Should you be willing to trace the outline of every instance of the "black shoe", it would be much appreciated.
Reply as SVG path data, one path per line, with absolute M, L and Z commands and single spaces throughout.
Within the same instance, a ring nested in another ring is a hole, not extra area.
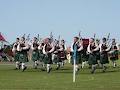
M 20 70 L 21 66 L 20 64 L 18 69 Z
M 58 70 L 60 69 L 60 65 L 55 69 Z
M 41 71 L 45 71 L 45 69 L 41 69 Z
M 37 67 L 36 65 L 34 69 L 37 69 Z
M 18 70 L 18 68 L 13 69 L 16 70 Z
M 89 66 L 88 68 L 91 69 L 93 67 Z
M 101 71 L 104 73 L 105 73 L 105 70 Z
M 91 74 L 94 74 L 94 70 L 93 71 L 92 69 Z
M 105 72 L 107 68 L 108 67 L 104 66 L 103 73 L 105 73 Z
M 24 72 L 27 68 L 28 67 L 25 67 L 22 72 Z
M 94 74 L 96 69 L 97 68 L 93 68 L 91 72 L 91 74 Z

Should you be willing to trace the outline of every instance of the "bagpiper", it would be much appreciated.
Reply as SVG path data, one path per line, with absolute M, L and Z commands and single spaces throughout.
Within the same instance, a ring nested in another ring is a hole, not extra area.
M 99 68 L 101 68 L 102 67 L 100 61 L 100 47 L 96 52 L 96 57 Z M 100 43 L 100 41 L 101 40 L 97 39 L 95 41 L 95 46 L 98 47 L 99 47 Z
M 19 53 L 19 58 L 18 59 L 20 63 L 21 61 L 21 68 L 23 72 L 27 69 L 27 67 L 25 63 L 28 62 L 28 57 L 27 52 L 28 52 L 30 48 L 28 44 L 25 40 L 25 37 L 22 37 L 19 43 L 18 42 L 17 50 Z
M 83 46 L 81 42 L 79 42 L 79 38 L 78 37 L 74 37 L 74 41 L 72 45 L 71 46 L 71 55 L 72 57 L 71 62 L 73 66 L 74 58 L 74 50 L 76 46 L 77 48 L 77 50 L 75 58 L 76 61 L 75 66 L 75 71 L 78 72 L 79 70 L 79 65 L 82 63 L 81 58 L 81 51 L 83 50 Z
M 60 49 L 58 49 L 58 53 L 59 61 L 60 62 L 62 67 L 63 67 L 66 59 L 66 50 L 65 41 L 63 40 L 61 40 L 60 45 L 59 44 Z
M 110 63 L 109 62 L 108 54 L 109 50 L 110 52 L 111 46 L 107 44 L 107 40 L 108 39 L 104 38 L 103 37 L 102 42 L 99 46 L 100 48 L 100 62 L 102 66 L 103 72 L 105 72 L 107 68 L 106 64 Z
M 54 44 L 54 50 L 52 54 L 52 60 L 54 64 L 58 64 L 57 65 L 56 71 L 57 70 L 60 68 L 60 63 L 59 54 L 60 44 L 59 46 L 59 41 L 55 39 Z
M 60 44 L 58 40 L 57 43 L 55 45 L 55 49 L 53 54 L 53 58 L 54 62 L 58 65 L 57 66 L 56 70 L 60 69 L 59 68 L 64 66 L 64 60 L 66 59 L 65 46 L 65 41 L 63 40 L 61 40 Z
M 109 53 L 110 53 L 110 60 L 112 61 L 114 69 L 117 65 L 116 61 L 120 58 L 119 57 L 118 54 L 119 56 L 119 49 L 118 44 L 117 44 L 115 39 L 112 39 L 112 43 L 111 50 Z
M 91 72 L 93 75 L 94 71 L 95 73 L 96 67 L 98 64 L 97 59 L 97 55 L 96 54 L 99 49 L 99 46 L 96 46 L 94 38 L 91 38 L 89 41 L 89 46 L 88 44 L 87 52 L 89 53 L 89 57 L 88 62 L 90 66 L 91 64 L 92 68 Z
M 44 41 L 41 41 L 39 44 L 38 48 L 39 52 L 39 60 L 41 68 L 41 69 L 43 72 L 45 67 L 44 60 L 43 48 L 44 46 Z
M 20 41 L 20 39 L 18 38 L 16 38 L 16 41 L 13 45 L 12 51 L 14 55 L 14 61 L 16 62 L 16 66 L 15 70 L 20 69 L 21 65 L 21 62 L 19 60 L 19 51 L 17 51 L 17 47 Z
M 51 69 L 52 59 L 52 54 L 55 48 L 53 43 L 51 43 L 49 38 L 46 38 L 44 42 L 43 52 L 44 56 L 43 63 L 44 61 L 44 64 L 48 65 L 46 66 L 47 70 L 47 73 L 51 73 L 50 72 L 52 68 Z
M 33 67 L 36 69 L 37 69 L 39 57 L 39 53 L 38 46 L 39 46 L 38 41 L 36 37 L 34 37 L 33 40 L 31 47 L 32 51 L 32 60 L 34 63 Z

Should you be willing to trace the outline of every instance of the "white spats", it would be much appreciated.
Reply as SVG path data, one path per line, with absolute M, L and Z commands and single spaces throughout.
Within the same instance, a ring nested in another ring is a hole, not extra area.
M 17 70 L 18 69 L 20 64 L 17 60 L 16 65 Z
M 25 63 L 22 63 L 22 71 L 25 67 Z

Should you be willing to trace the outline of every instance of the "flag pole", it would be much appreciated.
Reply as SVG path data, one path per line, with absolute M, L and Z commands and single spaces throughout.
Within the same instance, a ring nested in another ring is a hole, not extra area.
M 75 83 L 76 79 L 76 58 L 77 46 L 75 44 L 74 48 L 74 52 L 73 59 L 74 57 L 73 61 L 74 59 L 74 63 L 73 66 L 74 64 L 73 69 L 73 83 Z

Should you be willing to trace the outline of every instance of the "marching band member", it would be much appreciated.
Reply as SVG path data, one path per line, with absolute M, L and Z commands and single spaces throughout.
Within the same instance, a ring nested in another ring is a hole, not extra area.
M 65 49 L 66 51 L 65 41 L 63 40 L 61 40 L 60 46 L 59 44 L 60 49 L 58 49 L 58 53 L 59 61 L 60 62 L 62 67 L 63 67 L 65 62 L 66 56 L 66 54 Z
M 76 45 L 77 49 L 76 56 L 75 55 L 76 59 L 76 72 L 80 71 L 79 70 L 79 64 L 81 64 L 82 63 L 81 58 L 81 51 L 83 50 L 83 46 L 81 42 L 79 42 L 79 38 L 78 37 L 74 37 L 74 41 L 72 45 L 71 46 L 71 50 L 72 58 L 71 62 L 73 66 L 74 58 L 74 50 Z
M 110 52 L 111 46 L 108 46 L 107 44 L 107 40 L 108 39 L 104 38 L 103 37 L 102 42 L 99 46 L 100 48 L 100 63 L 102 64 L 103 72 L 105 72 L 107 68 L 106 65 L 107 64 L 109 63 L 108 54 L 109 50 Z
M 119 49 L 118 44 L 117 44 L 115 39 L 112 39 L 112 43 L 111 50 L 109 53 L 110 53 L 110 60 L 112 61 L 113 65 L 113 67 L 116 67 L 117 66 L 116 61 L 120 58 L 118 57 L 119 53 Z
M 44 44 L 43 40 L 42 42 L 40 42 L 38 47 L 39 53 L 39 58 L 41 69 L 42 70 L 44 71 L 43 67 L 44 68 L 45 68 L 44 61 L 43 63 L 44 57 L 43 50 Z
M 96 52 L 96 57 L 98 64 L 99 67 L 101 68 L 102 67 L 100 61 L 100 47 Z M 100 41 L 101 40 L 97 39 L 95 41 L 95 46 L 98 47 L 99 47 L 100 43 Z
M 23 64 L 21 66 L 23 73 L 27 68 L 27 67 L 25 63 L 28 62 L 28 58 L 27 51 L 29 50 L 29 46 L 28 43 L 25 42 L 25 38 L 23 36 L 18 44 L 17 49 L 18 52 L 19 50 L 19 61 Z
M 18 69 L 20 69 L 21 65 L 20 61 L 19 60 L 19 51 L 17 51 L 17 47 L 19 43 L 20 39 L 18 38 L 16 38 L 16 41 L 13 45 L 12 51 L 14 55 L 14 60 L 16 63 L 16 69 L 15 67 L 16 71 Z
M 32 59 L 34 63 L 34 65 L 33 65 L 35 69 L 37 69 L 39 57 L 39 53 L 38 46 L 39 46 L 38 41 L 36 37 L 34 37 L 33 40 L 31 47 L 32 51 Z
M 97 62 L 97 58 L 96 53 L 99 49 L 99 47 L 95 45 L 95 43 L 94 38 L 91 38 L 89 42 L 89 43 L 87 50 L 88 54 L 89 52 L 89 57 L 88 62 L 90 66 L 91 64 L 92 68 L 91 73 L 93 74 L 95 72 L 97 64 L 99 64 Z
M 56 71 L 57 70 L 60 68 L 60 63 L 59 54 L 58 50 L 60 49 L 59 41 L 57 40 L 55 40 L 54 43 L 55 48 L 53 53 L 52 54 L 52 60 L 54 64 L 58 64 L 57 65 Z
M 49 38 L 46 38 L 44 43 L 43 52 L 44 56 L 45 54 L 44 59 L 44 64 L 48 65 L 47 66 L 47 72 L 50 73 L 50 72 L 52 68 L 51 69 L 52 59 L 52 54 L 55 48 L 56 47 L 52 44 L 54 43 L 51 43 Z
M 59 68 L 64 66 L 64 60 L 66 59 L 65 48 L 65 41 L 63 40 L 62 39 L 59 45 L 58 42 L 55 46 L 55 50 L 54 55 L 55 53 L 55 58 L 54 58 L 57 64 L 57 66 L 56 70 L 60 69 Z

